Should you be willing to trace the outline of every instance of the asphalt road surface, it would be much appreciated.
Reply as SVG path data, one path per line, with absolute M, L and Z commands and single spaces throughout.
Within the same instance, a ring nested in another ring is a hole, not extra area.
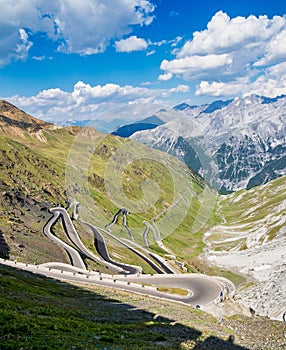
M 65 268 L 69 269 L 68 265 L 58 263 L 56 268 L 52 268 L 44 265 L 32 265 L 0 259 L 1 264 L 14 267 L 48 277 L 66 281 L 91 284 L 115 288 L 173 301 L 179 302 L 193 306 L 203 306 L 211 303 L 218 299 L 223 287 L 216 279 L 207 276 L 194 274 L 170 275 L 144 275 L 136 277 L 129 275 L 124 276 L 120 275 L 106 275 L 79 269 L 72 271 L 65 271 Z M 157 290 L 157 287 L 182 288 L 190 293 L 186 296 L 182 296 L 174 294 L 163 293 Z
M 232 283 L 226 280 L 221 281 L 217 278 L 198 274 L 163 274 L 161 269 L 153 261 L 133 247 L 114 236 L 109 232 L 86 223 L 93 231 L 98 249 L 103 260 L 88 250 L 82 242 L 76 230 L 68 213 L 64 208 L 59 207 L 49 210 L 54 215 L 46 224 L 44 228 L 44 234 L 67 251 L 71 259 L 72 265 L 60 263 L 51 263 L 40 265 L 31 265 L 0 259 L 0 263 L 36 273 L 49 277 L 62 280 L 106 286 L 138 293 L 179 302 L 194 306 L 201 305 L 199 306 L 207 305 L 219 299 L 220 295 L 225 288 L 225 283 Z M 152 275 L 142 275 L 140 267 L 120 263 L 113 261 L 110 257 L 104 240 L 99 230 L 103 231 L 116 240 L 136 253 L 140 253 L 141 257 L 153 266 L 158 268 L 158 274 Z M 111 275 L 101 274 L 97 272 L 87 271 L 79 252 L 83 254 L 91 259 L 99 262 L 110 268 L 117 275 Z M 68 238 L 78 250 L 75 249 L 55 236 L 51 232 L 51 228 L 59 218 L 62 218 L 65 230 Z M 175 288 L 179 288 L 187 291 L 189 295 L 183 296 L 176 294 L 163 293 L 157 290 L 158 287 Z
M 59 218 L 61 214 L 60 211 L 56 211 L 52 213 L 54 216 L 48 221 L 43 230 L 45 235 L 58 245 L 64 248 L 67 252 L 72 262 L 73 266 L 75 266 L 82 269 L 86 269 L 86 268 L 80 255 L 77 250 L 74 249 L 74 248 L 67 244 L 51 233 L 51 229 L 52 227 Z

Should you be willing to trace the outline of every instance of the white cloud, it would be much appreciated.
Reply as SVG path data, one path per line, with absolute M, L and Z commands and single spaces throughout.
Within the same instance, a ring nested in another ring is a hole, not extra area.
M 158 80 L 162 81 L 166 81 L 171 79 L 173 76 L 173 74 L 169 72 L 168 73 L 160 75 L 159 74 Z
M 137 38 L 137 36 L 132 36 L 128 38 L 120 40 L 115 42 L 116 51 L 119 52 L 127 52 L 138 51 L 146 49 L 148 46 L 147 42 L 142 38 Z
M 218 68 L 229 66 L 232 62 L 232 58 L 226 54 L 218 55 L 212 54 L 207 56 L 200 56 L 196 55 L 184 58 L 175 59 L 171 61 L 163 60 L 160 68 L 165 71 L 172 74 L 181 74 L 188 77 L 195 77 L 200 75 L 202 71 L 206 72 L 210 72 L 212 69 L 216 72 Z
M 183 38 L 180 36 L 175 37 L 174 39 L 168 40 L 163 39 L 163 40 L 156 42 L 149 43 L 151 44 L 155 46 L 156 46 L 160 47 L 164 45 L 169 45 L 170 43 L 172 47 L 178 46 L 177 45 Z
M 0 23 L 0 66 L 4 65 L 8 63 L 12 60 L 26 60 L 29 50 L 33 44 L 29 39 L 28 33 L 24 29 L 20 27 L 20 28 L 14 31 L 9 28 L 3 24 Z
M 172 41 L 171 40 L 172 44 L 171 46 L 173 47 L 176 47 L 178 44 L 183 38 L 184 37 L 178 36 Z
M 280 32 L 276 35 L 272 37 L 272 38 L 266 46 L 265 51 L 264 57 L 260 59 L 256 62 L 253 65 L 257 67 L 271 64 L 279 62 L 286 60 L 286 28 Z
M 58 31 L 64 39 L 64 42 L 61 51 L 74 52 L 86 55 L 104 51 L 111 38 L 118 38 L 123 35 L 130 33 L 134 25 L 149 25 L 153 19 L 152 15 L 154 8 L 152 4 L 146 0 L 130 0 L 126 1 L 118 0 L 110 0 L 107 2 L 103 0 L 87 0 L 83 1 L 69 0 L 60 0 L 60 10 L 56 17 L 58 21 Z
M 241 95 L 246 96 L 252 94 L 262 95 L 270 97 L 275 97 L 281 95 L 286 94 L 286 62 L 284 62 L 271 67 L 270 67 L 265 70 L 264 74 L 260 76 L 252 82 L 245 78 L 241 78 L 234 81 L 225 83 L 223 82 L 212 82 L 202 81 L 197 87 L 196 94 L 197 96 L 204 95 L 209 95 L 218 97 L 227 96 Z
M 184 93 L 186 93 L 190 91 L 190 87 L 186 85 L 181 84 L 176 87 L 164 90 L 162 90 L 162 97 L 165 98 L 166 98 L 173 94 Z
M 160 47 L 164 45 L 170 45 L 175 48 L 182 39 L 181 35 L 175 38 L 170 40 L 166 40 L 164 39 L 160 41 L 156 42 L 152 42 L 151 40 L 146 41 L 144 38 L 137 38 L 137 36 L 132 36 L 128 38 L 119 40 L 115 42 L 115 47 L 117 52 L 130 52 L 135 51 L 144 50 L 148 48 L 156 47 L 154 48 Z M 157 51 L 154 49 L 146 53 L 147 57 L 155 53 Z
M 143 82 L 139 85 L 142 86 L 147 86 L 152 85 L 152 82 L 148 81 L 144 81 L 146 82 Z
M 150 56 L 154 54 L 155 54 L 156 51 L 154 50 L 152 50 L 148 52 L 147 51 L 146 56 Z
M 11 60 L 21 59 L 25 59 L 30 48 L 33 42 L 33 36 L 40 32 L 45 33 L 47 37 L 58 43 L 58 50 L 67 53 L 76 53 L 82 55 L 88 55 L 103 52 L 112 39 L 120 38 L 123 35 L 131 33 L 132 27 L 137 26 L 148 25 L 152 22 L 153 18 L 154 7 L 149 0 L 109 0 L 108 2 L 104 0 L 56 0 L 52 1 L 38 0 L 20 0 L 14 1 L 0 0 L 0 65 L 8 64 Z
M 243 81 L 238 80 L 231 83 L 217 82 L 212 82 L 210 83 L 206 81 L 201 81 L 197 88 L 195 95 L 196 94 L 197 96 L 204 95 L 209 95 L 219 97 L 224 96 L 228 96 L 239 95 L 245 88 L 247 86 L 244 81 Z
M 144 87 L 136 87 L 128 85 L 124 86 L 110 83 L 109 84 L 92 86 L 81 81 L 75 84 L 72 92 L 67 92 L 57 88 L 40 91 L 37 95 L 29 97 L 21 96 L 16 95 L 8 98 L 4 97 L 17 106 L 34 116 L 38 118 L 59 123 L 64 120 L 69 119 L 79 120 L 92 119 L 98 114 L 120 105 L 125 105 L 137 103 L 160 103 L 174 94 L 181 93 L 186 93 L 191 89 L 186 85 L 179 85 L 176 87 L 168 89 L 155 89 Z
M 186 85 L 181 84 L 179 85 L 175 88 L 171 88 L 168 93 L 170 94 L 175 93 L 183 93 L 181 92 L 185 93 L 190 91 L 190 87 Z
M 37 61 L 52 60 L 53 58 L 52 56 L 46 57 L 45 55 L 43 56 L 33 56 L 32 59 L 36 61 Z
M 268 68 L 265 70 L 265 74 L 257 78 L 254 82 L 250 84 L 246 87 L 244 95 L 252 94 L 264 95 L 270 97 L 275 97 L 281 95 L 286 95 L 286 62 L 284 62 Z
M 198 81 L 196 95 L 226 96 L 243 93 L 247 90 L 257 89 L 263 93 L 274 91 L 273 85 L 276 78 L 277 91 L 285 91 L 284 82 L 285 76 L 270 79 L 268 66 L 281 64 L 286 62 L 286 16 L 275 16 L 271 18 L 264 16 L 255 16 L 230 18 L 226 13 L 219 11 L 212 17 L 205 30 L 193 33 L 193 37 L 184 44 L 182 48 L 172 51 L 177 56 L 172 60 L 163 60 L 160 67 L 164 72 L 163 76 L 170 73 L 189 81 Z M 264 89 L 258 88 L 262 81 Z
M 153 42 L 152 45 L 160 47 L 163 45 L 169 44 L 171 42 L 169 41 L 168 41 L 164 39 L 164 40 L 159 41 L 157 42 Z
M 15 54 L 14 54 L 16 59 L 20 59 L 25 60 L 27 57 L 29 49 L 31 48 L 33 44 L 32 42 L 28 40 L 28 35 L 26 31 L 22 28 L 20 28 L 19 31 L 20 41 L 17 45 L 16 47 Z
M 285 17 L 275 16 L 272 20 L 265 16 L 256 17 L 252 15 L 246 18 L 244 17 L 236 17 L 231 19 L 226 13 L 220 11 L 216 13 L 208 24 L 206 30 L 193 33 L 193 39 L 185 44 L 178 54 L 179 59 L 192 55 L 203 55 L 239 52 L 244 48 L 259 48 L 262 53 L 265 49 L 265 45 L 275 38 L 285 26 Z

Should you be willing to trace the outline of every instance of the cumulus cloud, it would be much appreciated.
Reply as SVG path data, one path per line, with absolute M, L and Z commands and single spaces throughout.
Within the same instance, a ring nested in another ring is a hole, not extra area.
M 153 18 L 154 7 L 149 0 L 110 0 L 107 2 L 104 0 L 86 0 L 82 1 L 72 0 L 56 0 L 52 1 L 38 0 L 22 0 L 12 1 L 0 0 L 0 65 L 8 64 L 12 60 L 21 59 L 25 59 L 30 48 L 32 46 L 34 35 L 38 33 L 43 33 L 51 40 L 55 41 L 58 45 L 58 50 L 67 53 L 76 53 L 82 55 L 88 55 L 103 52 L 112 39 L 120 38 L 122 36 L 131 33 L 132 27 L 137 26 L 148 25 L 152 22 Z
M 199 32 L 194 32 L 192 40 L 186 43 L 178 54 L 178 57 L 181 58 L 196 54 L 202 55 L 226 53 L 230 53 L 242 50 L 243 47 L 253 47 L 258 48 L 262 45 L 261 51 L 264 51 L 265 45 L 281 31 L 285 25 L 285 18 L 277 16 L 272 19 L 269 19 L 265 16 L 256 17 L 252 15 L 246 18 L 244 17 L 236 17 L 231 19 L 226 13 L 220 11 L 216 13 L 208 24 L 206 30 Z
M 147 42 L 142 38 L 137 38 L 137 36 L 132 36 L 126 39 L 121 39 L 120 41 L 116 41 L 115 43 L 116 51 L 119 52 L 127 52 L 138 51 L 146 49 L 148 46 Z
M 259 77 L 252 83 L 246 86 L 245 90 L 244 95 L 248 95 L 253 93 L 267 96 L 271 97 L 275 97 L 281 95 L 286 94 L 286 62 L 283 62 L 276 65 L 270 67 L 266 69 L 264 74 Z
M 186 77 L 191 78 L 195 78 L 198 76 L 206 74 L 207 71 L 209 75 L 211 71 L 217 72 L 219 68 L 228 66 L 232 64 L 232 59 L 228 54 L 216 55 L 212 54 L 207 56 L 200 56 L 196 55 L 184 58 L 175 59 L 171 61 L 163 60 L 161 64 L 161 69 L 168 72 L 167 74 L 180 74 Z
M 247 90 L 254 91 L 255 86 L 260 91 L 258 83 L 263 80 L 266 92 L 274 88 L 267 89 L 265 84 L 270 84 L 269 71 L 268 66 L 282 64 L 286 59 L 286 48 L 284 44 L 286 40 L 286 17 L 276 16 L 269 18 L 265 16 L 255 16 L 230 18 L 226 13 L 219 11 L 212 17 L 205 30 L 194 32 L 192 39 L 187 41 L 181 49 L 176 49 L 173 53 L 177 56 L 171 60 L 163 60 L 160 67 L 164 72 L 163 76 L 169 73 L 189 81 L 198 81 L 196 95 L 224 96 L 242 93 Z M 283 89 L 281 83 L 277 77 L 276 85 Z
M 197 87 L 196 94 L 197 96 L 204 95 L 209 95 L 218 97 L 225 96 L 230 96 L 239 95 L 246 96 L 252 94 L 262 95 L 270 97 L 275 97 L 281 95 L 286 94 L 286 62 L 283 62 L 265 69 L 264 74 L 259 76 L 257 79 L 252 82 L 248 78 L 243 78 L 237 79 L 231 82 L 213 82 L 201 81 Z
M 286 48 L 284 43 L 286 43 L 286 28 L 280 32 L 276 35 L 266 44 L 264 56 L 260 59 L 254 63 L 254 66 L 258 67 L 280 62 L 286 59 Z
M 158 80 L 162 81 L 166 81 L 171 79 L 173 76 L 173 74 L 169 72 L 164 74 L 159 75 Z
M 179 84 L 178 86 L 173 88 L 162 90 L 161 95 L 163 98 L 167 97 L 173 94 L 180 93 L 186 93 L 190 91 L 190 87 L 188 86 L 183 84 Z
M 235 81 L 226 83 L 222 82 L 212 82 L 210 83 L 206 81 L 201 81 L 197 88 L 196 93 L 194 93 L 198 96 L 203 95 L 209 95 L 218 97 L 223 96 L 227 96 L 240 95 L 245 89 L 247 82 L 242 79 L 238 79 Z
M 15 95 L 6 99 L 36 117 L 49 121 L 60 123 L 68 118 L 69 119 L 79 120 L 92 119 L 97 115 L 118 106 L 123 105 L 143 103 L 163 103 L 164 99 L 168 98 L 174 94 L 189 92 L 190 88 L 186 85 L 179 85 L 173 88 L 167 89 L 155 89 L 144 87 L 138 87 L 129 85 L 123 86 L 116 84 L 109 83 L 104 85 L 97 85 L 93 86 L 80 81 L 75 84 L 72 92 L 67 92 L 57 88 L 40 91 L 37 95 L 29 97 Z

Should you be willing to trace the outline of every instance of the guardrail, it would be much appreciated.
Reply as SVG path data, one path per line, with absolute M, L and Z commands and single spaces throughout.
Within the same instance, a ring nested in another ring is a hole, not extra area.
M 73 281 L 75 282 L 93 284 L 116 288 L 141 294 L 150 295 L 154 297 L 159 297 L 163 299 L 179 302 L 185 304 L 184 299 L 188 300 L 188 297 L 181 297 L 158 291 L 158 280 L 166 278 L 166 275 L 154 274 L 143 275 L 139 274 L 137 276 L 131 275 L 110 275 L 96 271 L 91 271 L 74 268 L 73 272 L 65 270 L 66 267 L 70 268 L 72 266 L 65 264 L 57 263 L 57 268 L 50 265 L 50 266 L 31 264 L 8 260 L 0 258 L 0 263 L 12 267 L 21 269 L 40 275 L 61 280 Z M 212 277 L 202 274 L 169 274 L 167 279 L 180 278 L 185 278 L 187 277 L 191 279 L 201 276 L 201 277 L 215 281 L 220 288 L 220 295 L 213 302 L 222 302 L 227 295 L 226 281 L 231 288 L 232 283 L 224 278 L 216 277 Z M 156 282 L 154 286 L 149 280 L 146 284 L 143 280 L 152 278 L 150 279 L 156 278 Z M 234 290 L 230 289 L 229 292 L 234 293 Z
M 16 267 L 20 269 L 38 274 L 44 275 L 48 277 L 57 275 L 61 279 L 69 279 L 69 277 L 73 277 L 77 276 L 79 279 L 79 281 L 83 281 L 85 279 L 89 279 L 89 283 L 101 281 L 112 282 L 117 285 L 133 287 L 140 288 L 144 288 L 144 290 L 157 290 L 156 287 L 151 286 L 147 286 L 141 283 L 126 281 L 117 278 L 121 275 L 110 275 L 98 272 L 92 271 L 81 270 L 75 271 L 66 271 L 62 269 L 54 268 L 50 266 L 45 266 L 25 263 L 19 262 L 16 260 L 13 261 L 5 259 L 0 258 L 0 263 L 12 267 Z

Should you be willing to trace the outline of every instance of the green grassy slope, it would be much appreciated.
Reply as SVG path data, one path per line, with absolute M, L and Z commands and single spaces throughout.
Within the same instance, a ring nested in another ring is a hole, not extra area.
M 221 197 L 217 207 L 217 216 L 220 222 L 211 229 L 211 234 L 208 238 L 208 241 L 215 250 L 226 249 L 244 249 L 281 237 L 285 234 L 285 228 L 286 216 L 285 212 L 286 202 L 286 177 L 281 177 L 264 185 L 256 187 L 248 191 L 242 190 L 226 197 Z
M 207 223 L 212 210 L 215 204 L 216 194 L 209 190 L 200 178 L 196 176 L 181 162 L 165 153 L 156 150 L 152 150 L 142 145 L 132 141 L 112 136 L 99 136 L 94 142 L 97 146 L 83 157 L 90 140 L 80 140 L 71 151 L 67 169 L 70 177 L 67 181 L 69 195 L 81 203 L 80 212 L 83 218 L 88 221 L 96 221 L 97 225 L 105 226 L 110 220 L 118 208 L 125 207 L 131 212 L 128 216 L 128 224 L 138 243 L 143 244 L 144 221 L 151 222 L 152 217 L 156 217 L 156 224 L 165 243 L 179 256 L 196 255 L 201 251 L 200 243 L 202 239 L 202 228 Z M 114 225 L 111 231 L 128 239 L 127 231 L 119 225 Z M 88 181 L 82 174 L 85 164 L 89 164 L 88 173 Z M 155 243 L 152 239 L 152 233 L 149 233 L 150 244 Z
M 61 128 L 36 120 L 29 116 L 25 117 L 25 113 L 7 104 L 2 105 L 2 118 L 0 122 L 0 205 L 2 214 L 0 218 L 0 253 L 2 257 L 30 262 L 42 263 L 50 261 L 69 262 L 67 254 L 43 235 L 43 227 L 50 216 L 48 209 L 56 205 L 66 206 L 69 200 L 80 200 L 80 218 L 91 222 L 98 226 L 103 227 L 109 223 L 119 208 L 125 207 L 131 212 L 128 216 L 128 224 L 138 244 L 143 245 L 144 220 L 150 222 L 156 216 L 156 224 L 164 242 L 178 258 L 197 256 L 202 250 L 202 229 L 207 223 L 216 199 L 216 194 L 210 191 L 200 178 L 196 176 L 178 160 L 164 153 L 150 149 L 132 141 L 109 135 L 103 135 L 91 128 Z M 125 248 L 108 239 L 111 253 L 116 259 L 135 264 L 143 264 L 144 271 L 152 272 L 148 266 Z M 93 249 L 93 238 L 90 232 L 78 222 L 74 222 L 86 245 Z M 127 232 L 122 226 L 122 217 L 112 228 L 112 232 L 119 237 L 128 238 Z M 151 248 L 158 250 L 150 231 L 148 238 Z M 58 223 L 54 232 L 64 239 L 61 228 Z
M 41 350 L 58 349 L 111 349 L 115 350 L 144 349 L 172 350 L 205 349 L 221 350 L 226 349 L 238 350 L 249 349 L 281 350 L 285 344 L 284 334 L 286 330 L 286 325 L 273 321 L 256 317 L 252 318 L 241 316 L 226 318 L 217 323 L 213 317 L 198 310 L 178 304 L 153 299 L 140 295 L 98 287 L 71 285 L 37 276 L 30 273 L 6 267 L 0 266 L 0 350 L 29 349 Z M 234 339 L 234 343 L 228 340 L 230 336 Z

